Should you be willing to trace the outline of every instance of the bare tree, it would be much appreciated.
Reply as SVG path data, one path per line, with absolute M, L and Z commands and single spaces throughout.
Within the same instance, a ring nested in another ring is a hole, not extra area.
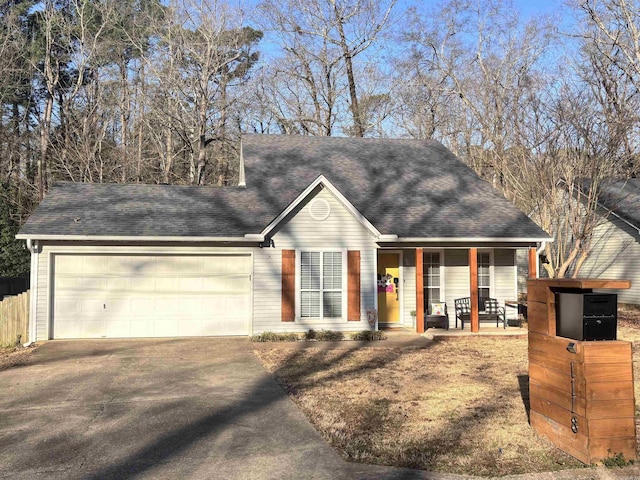
M 527 91 L 538 75 L 538 63 L 546 51 L 552 30 L 548 24 L 540 19 L 535 19 L 523 24 L 512 5 L 501 0 L 478 2 L 463 0 L 451 0 L 436 11 L 423 13 L 415 20 L 407 39 L 413 47 L 413 67 L 409 70 L 413 91 L 406 92 L 412 95 L 420 94 L 427 102 L 426 110 L 431 113 L 431 136 L 435 135 L 434 125 L 440 126 L 442 115 L 449 117 L 449 123 L 440 134 L 456 152 L 466 158 L 479 174 L 492 181 L 495 187 L 502 189 L 508 198 L 513 198 L 513 194 L 502 176 L 508 162 L 508 150 L 515 145 L 513 135 L 527 100 Z M 446 113 L 437 115 L 439 105 L 447 105 Z
M 224 3 L 213 0 L 208 2 L 185 2 L 171 5 L 162 39 L 165 50 L 161 55 L 162 59 L 170 64 L 170 68 L 157 68 L 154 56 L 147 59 L 148 65 L 155 70 L 154 75 L 160 85 L 156 92 L 168 108 L 167 115 L 173 115 L 171 129 L 166 140 L 169 144 L 174 142 L 169 138 L 174 133 L 178 135 L 183 143 L 188 162 L 189 182 L 199 184 L 205 183 L 205 174 L 208 164 L 208 147 L 216 147 L 218 177 L 215 182 L 222 185 L 226 180 L 229 159 L 227 130 L 229 108 L 236 98 L 230 94 L 230 89 L 244 81 L 259 55 L 251 49 L 261 39 L 261 33 L 249 27 L 243 27 L 241 14 L 232 10 Z M 166 153 L 165 167 L 172 164 L 171 154 Z
M 266 0 L 258 6 L 264 28 L 274 32 L 282 49 L 285 53 L 284 60 L 290 67 L 277 70 L 270 81 L 277 85 L 282 85 L 287 93 L 288 112 L 295 114 L 291 120 L 302 126 L 302 133 L 332 135 L 335 122 L 347 123 L 340 116 L 340 105 L 344 97 L 351 116 L 352 126 L 343 125 L 343 129 L 354 136 L 364 136 L 368 128 L 365 109 L 361 107 L 362 93 L 358 92 L 361 83 L 357 77 L 358 72 L 367 71 L 366 67 L 359 67 L 353 62 L 378 41 L 388 26 L 396 0 L 381 2 L 370 0 L 315 0 L 304 2 L 289 0 L 284 1 Z M 372 108 L 374 94 L 368 94 L 367 107 Z M 314 126 L 313 130 L 304 131 L 311 122 Z M 300 114 L 300 118 L 295 117 L 296 112 Z

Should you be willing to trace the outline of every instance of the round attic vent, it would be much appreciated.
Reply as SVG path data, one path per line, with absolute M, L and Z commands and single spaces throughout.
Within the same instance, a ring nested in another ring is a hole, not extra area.
M 311 201 L 309 205 L 309 212 L 311 217 L 315 220 L 320 221 L 324 220 L 329 217 L 330 211 L 330 207 L 329 203 L 325 200 L 316 198 Z

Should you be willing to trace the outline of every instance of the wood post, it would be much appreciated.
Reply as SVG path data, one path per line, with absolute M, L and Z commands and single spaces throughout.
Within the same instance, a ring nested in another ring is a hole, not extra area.
M 416 248 L 416 254 L 415 252 L 416 262 L 416 333 L 424 333 L 424 314 L 425 310 L 424 297 L 424 288 L 423 265 L 423 248 Z
M 535 248 L 530 248 L 528 252 L 528 278 L 532 279 L 536 279 L 538 275 L 537 274 L 537 252 Z
M 281 322 L 291 322 L 295 321 L 295 250 L 282 250 L 282 292 L 281 309 L 282 311 Z
M 470 248 L 469 251 L 470 289 L 470 314 L 471 332 L 479 332 L 479 308 L 478 304 L 479 300 L 478 283 L 478 277 L 477 248 Z

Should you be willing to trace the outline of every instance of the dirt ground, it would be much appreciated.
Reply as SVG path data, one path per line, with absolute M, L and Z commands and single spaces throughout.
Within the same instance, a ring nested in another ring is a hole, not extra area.
M 408 348 L 326 349 L 310 348 L 298 350 L 273 348 L 256 350 L 257 354 L 327 441 L 346 458 L 353 461 L 408 467 L 442 472 L 489 476 L 497 476 L 578 468 L 584 465 L 534 433 L 528 422 L 528 376 L 527 339 L 497 338 L 471 338 L 454 342 L 435 342 L 425 349 Z M 618 339 L 634 342 L 634 370 L 637 377 L 640 369 L 640 310 L 620 308 Z M 636 398 L 640 398 L 640 378 L 635 378 Z

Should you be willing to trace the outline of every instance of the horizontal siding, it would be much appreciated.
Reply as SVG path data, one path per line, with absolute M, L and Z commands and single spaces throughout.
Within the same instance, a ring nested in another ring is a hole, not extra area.
M 259 333 L 266 330 L 269 330 L 268 326 L 276 322 L 281 323 L 281 313 L 282 277 L 281 273 L 282 263 L 282 252 L 280 249 L 264 248 L 256 251 L 254 257 L 254 271 L 253 290 L 254 294 L 253 303 L 253 324 L 252 329 L 254 333 Z
M 493 295 L 503 307 L 505 300 L 517 300 L 516 261 L 515 254 L 515 250 L 503 249 L 494 249 L 494 284 Z M 513 308 L 505 308 L 509 318 L 517 318 L 517 310 Z
M 321 330 L 349 331 L 369 329 L 366 314 L 367 310 L 374 308 L 376 291 L 375 268 L 376 244 L 373 237 L 361 223 L 327 190 L 323 189 L 313 196 L 290 218 L 284 221 L 282 226 L 273 236 L 275 248 L 265 249 L 255 255 L 254 271 L 256 279 L 254 285 L 254 314 L 253 333 L 260 333 L 264 331 L 282 332 L 287 331 L 304 332 L 310 329 Z M 321 321 L 308 320 L 289 323 L 281 322 L 281 250 L 322 250 L 333 249 L 360 250 L 361 258 L 361 322 L 348 322 L 346 318 Z M 330 215 L 324 220 L 316 220 L 310 216 L 309 203 L 314 198 L 324 199 L 330 205 Z
M 403 306 L 403 318 L 405 327 L 415 327 L 415 318 L 411 317 L 411 312 L 416 310 L 416 274 L 415 253 L 415 249 L 407 249 L 403 251 Z
M 448 309 L 450 326 L 455 327 L 455 304 L 454 300 L 458 298 L 470 296 L 470 274 L 468 262 L 469 255 L 467 249 L 453 249 L 445 251 L 444 259 L 445 271 L 445 297 Z
M 589 256 L 583 265 L 579 276 L 585 278 L 618 279 L 626 279 L 631 280 L 631 289 L 625 290 L 609 291 L 618 294 L 618 302 L 624 303 L 640 304 L 640 239 L 637 232 L 615 217 L 610 217 L 610 220 L 600 225 L 595 229 L 592 244 L 592 249 Z
M 527 290 L 528 270 L 528 250 L 524 249 L 518 249 L 516 252 L 516 261 L 518 274 L 517 281 L 517 290 L 518 294 L 526 294 Z
M 36 316 L 35 320 L 36 324 L 36 341 L 48 340 L 48 284 L 49 286 L 48 277 L 48 254 L 45 246 L 38 255 L 38 274 L 35 305 L 36 311 Z

